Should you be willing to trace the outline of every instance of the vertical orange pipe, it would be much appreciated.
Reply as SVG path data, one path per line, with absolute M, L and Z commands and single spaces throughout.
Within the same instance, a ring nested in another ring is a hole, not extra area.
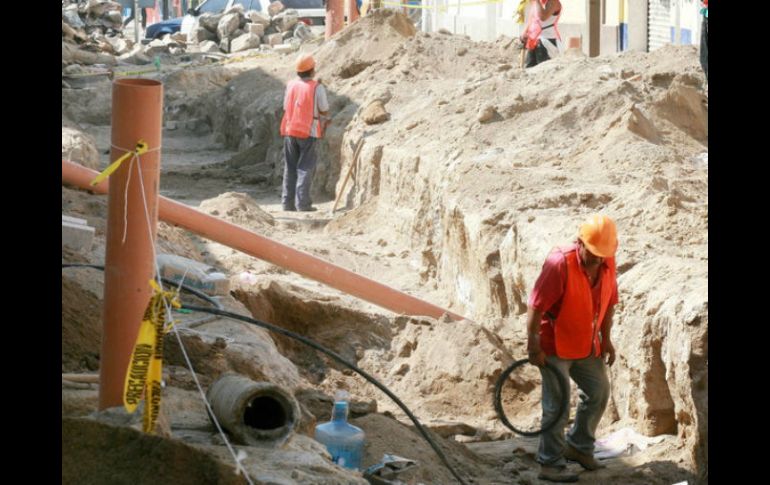
M 356 20 L 359 18 L 359 14 L 356 0 L 347 0 L 348 10 L 348 25 L 352 24 Z
M 343 0 L 328 0 L 326 7 L 325 34 L 325 39 L 327 40 L 340 30 L 342 29 L 344 21 L 344 5 Z
M 158 199 L 163 89 L 161 82 L 145 79 L 119 79 L 112 84 L 112 143 L 111 162 L 126 154 L 124 149 L 133 150 L 139 140 L 147 141 L 149 151 L 132 163 L 128 158 L 110 178 L 106 240 L 103 321 L 103 333 L 100 363 L 99 410 L 121 405 L 125 376 L 134 344 L 146 305 L 151 294 L 148 282 L 154 273 L 154 258 L 153 248 L 158 216 Z M 141 184 L 138 166 L 141 162 Z M 149 215 L 145 211 L 145 198 Z M 142 185 L 146 193 L 142 197 Z

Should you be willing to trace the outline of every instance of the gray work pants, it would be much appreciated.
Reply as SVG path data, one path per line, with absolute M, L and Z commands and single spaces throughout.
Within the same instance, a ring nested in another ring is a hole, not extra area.
M 308 209 L 312 204 L 310 192 L 314 170 L 317 164 L 316 147 L 316 138 L 311 137 L 304 139 L 286 136 L 283 144 L 284 170 L 282 196 L 283 209 Z
M 610 388 L 604 361 L 599 356 L 576 360 L 567 360 L 548 355 L 546 360 L 557 368 L 569 383 L 570 376 L 578 385 L 579 402 L 575 419 L 572 427 L 567 434 L 565 442 L 564 429 L 568 421 L 569 411 L 565 412 L 559 422 L 546 432 L 541 434 L 537 461 L 543 465 L 554 466 L 566 465 L 566 461 L 563 455 L 566 443 L 584 454 L 593 455 L 596 429 L 608 403 Z M 542 391 L 543 423 L 552 420 L 558 409 L 559 402 L 562 398 L 557 379 L 549 370 L 541 369 L 542 381 Z

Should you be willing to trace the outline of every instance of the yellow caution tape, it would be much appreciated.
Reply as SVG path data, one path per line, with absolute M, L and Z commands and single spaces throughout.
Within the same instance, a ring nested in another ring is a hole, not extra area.
M 119 168 L 120 165 L 132 155 L 140 155 L 146 153 L 148 150 L 148 144 L 143 140 L 139 140 L 136 145 L 135 151 L 126 153 L 106 168 L 90 182 L 91 187 L 98 184 L 108 177 Z
M 153 433 L 160 410 L 162 372 L 163 338 L 165 334 L 166 314 L 164 300 L 169 302 L 172 307 L 177 308 L 181 307 L 175 290 L 162 291 L 155 280 L 150 280 L 150 284 L 153 290 L 153 295 L 147 305 L 133 351 L 125 381 L 123 400 L 124 408 L 130 413 L 134 413 L 143 396 L 145 403 L 143 421 L 143 432 Z
M 382 5 L 387 5 L 401 7 L 409 9 L 432 9 L 436 8 L 439 12 L 446 12 L 448 9 L 446 5 L 427 6 L 423 5 L 418 5 L 404 4 L 396 2 L 391 2 L 383 1 L 379 3 Z

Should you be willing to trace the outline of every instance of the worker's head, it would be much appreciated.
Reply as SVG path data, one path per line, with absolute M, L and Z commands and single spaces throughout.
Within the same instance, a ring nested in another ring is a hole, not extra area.
M 580 255 L 583 262 L 586 266 L 596 266 L 602 263 L 605 258 L 614 257 L 618 245 L 617 238 L 616 227 L 612 219 L 604 215 L 594 214 L 582 223 L 579 229 L 578 241 L 580 250 Z
M 308 78 L 313 76 L 315 65 L 315 61 L 312 55 L 308 54 L 300 54 L 296 62 L 296 71 L 299 76 L 303 78 Z

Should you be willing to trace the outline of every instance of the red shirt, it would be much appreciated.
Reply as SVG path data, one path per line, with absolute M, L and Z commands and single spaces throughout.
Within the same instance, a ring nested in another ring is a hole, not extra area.
M 554 320 L 558 317 L 564 292 L 567 273 L 567 264 L 563 253 L 557 249 L 549 254 L 544 264 L 540 275 L 535 284 L 528 303 L 530 307 L 536 310 L 550 313 Z M 550 317 L 545 314 L 540 324 L 540 344 L 543 351 L 549 355 L 555 355 L 554 335 Z M 600 266 L 596 285 L 592 287 L 592 292 L 594 308 L 594 313 L 598 315 L 601 296 L 601 273 L 607 270 L 607 265 L 604 261 Z M 614 280 L 612 292 L 608 308 L 618 303 L 617 284 Z M 581 259 L 577 257 L 578 264 L 583 272 L 588 276 Z M 577 242 L 572 244 L 577 250 Z

